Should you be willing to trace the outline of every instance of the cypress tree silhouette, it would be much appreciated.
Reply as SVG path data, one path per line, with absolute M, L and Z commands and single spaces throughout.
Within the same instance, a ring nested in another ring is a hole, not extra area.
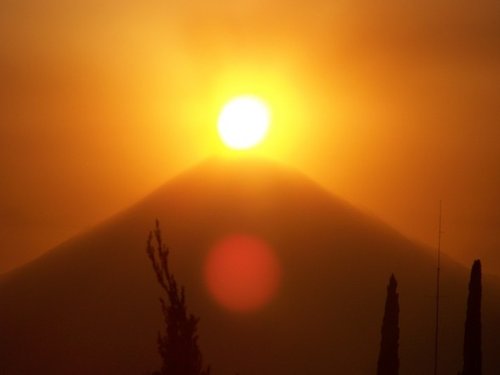
M 399 371 L 399 296 L 397 292 L 397 281 L 392 273 L 387 288 L 387 293 L 384 316 L 381 331 L 381 340 L 380 349 L 377 366 L 377 375 L 398 375 Z
M 465 325 L 464 345 L 463 352 L 463 366 L 462 375 L 482 375 L 482 369 L 481 326 L 481 300 L 482 296 L 481 275 L 481 264 L 480 260 L 475 260 L 472 266 L 469 284 L 469 291 L 467 305 L 467 311 Z
M 153 373 L 153 375 L 210 375 L 210 367 L 203 368 L 202 356 L 198 344 L 197 326 L 200 319 L 187 312 L 184 287 L 179 287 L 173 275 L 169 269 L 169 250 L 163 241 L 158 220 L 156 220 L 156 228 L 149 234 L 146 250 L 159 284 L 165 294 L 165 298 L 161 297 L 160 301 L 165 325 L 165 333 L 158 333 L 158 350 L 162 359 L 162 365 L 161 370 Z

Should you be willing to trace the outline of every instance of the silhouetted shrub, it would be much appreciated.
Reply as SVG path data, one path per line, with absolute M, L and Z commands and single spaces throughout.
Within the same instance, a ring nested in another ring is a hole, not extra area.
M 158 350 L 162 359 L 161 370 L 152 375 L 210 375 L 210 367 L 203 368 L 202 356 L 198 344 L 197 326 L 199 319 L 193 315 L 187 312 L 184 287 L 179 287 L 173 275 L 169 269 L 169 250 L 163 241 L 158 220 L 156 226 L 149 236 L 146 250 L 159 283 L 165 295 L 160 300 L 165 326 L 164 332 L 158 334 Z

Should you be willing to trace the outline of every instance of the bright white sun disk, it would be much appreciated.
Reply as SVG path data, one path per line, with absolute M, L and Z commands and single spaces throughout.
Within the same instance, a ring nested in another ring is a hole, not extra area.
M 232 100 L 223 107 L 218 120 L 218 129 L 220 137 L 227 146 L 234 149 L 247 149 L 260 143 L 266 135 L 268 130 L 270 119 L 270 114 L 267 105 L 260 99 L 254 96 L 241 96 Z

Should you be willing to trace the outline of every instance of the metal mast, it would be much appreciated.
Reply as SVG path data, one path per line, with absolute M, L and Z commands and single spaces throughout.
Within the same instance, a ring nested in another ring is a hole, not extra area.
M 440 296 L 440 288 L 441 254 L 441 245 L 442 223 L 442 203 L 440 199 L 439 204 L 439 220 L 438 233 L 437 256 L 437 264 L 436 283 L 435 320 L 435 329 L 434 352 L 434 375 L 437 375 L 438 371 L 438 354 L 439 332 L 439 318 Z

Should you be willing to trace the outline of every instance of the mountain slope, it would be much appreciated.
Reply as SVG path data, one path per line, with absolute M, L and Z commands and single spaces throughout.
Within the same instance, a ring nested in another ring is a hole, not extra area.
M 213 159 L 203 163 L 172 180 L 134 206 L 97 227 L 57 247 L 44 256 L 0 279 L 0 374 L 145 374 L 157 367 L 156 336 L 161 326 L 158 298 L 159 292 L 145 252 L 147 234 L 158 217 L 171 250 L 172 268 L 178 280 L 186 286 L 189 309 L 201 317 L 200 332 L 203 353 L 216 374 L 273 375 L 277 374 L 326 373 L 367 374 L 375 371 L 386 284 L 392 271 L 398 278 L 401 308 L 401 373 L 410 374 L 432 373 L 435 264 L 433 254 L 373 218 L 366 216 L 299 173 L 266 161 Z M 274 250 L 283 270 L 283 279 L 276 297 L 260 311 L 245 314 L 229 312 L 215 302 L 207 290 L 203 276 L 204 263 L 214 243 L 230 233 L 245 233 L 265 240 Z M 443 262 L 442 295 L 441 371 L 454 374 L 460 367 L 468 271 L 446 258 Z M 485 375 L 499 372 L 500 360 L 494 353 L 500 342 L 500 316 L 498 283 L 487 280 L 484 287 Z

